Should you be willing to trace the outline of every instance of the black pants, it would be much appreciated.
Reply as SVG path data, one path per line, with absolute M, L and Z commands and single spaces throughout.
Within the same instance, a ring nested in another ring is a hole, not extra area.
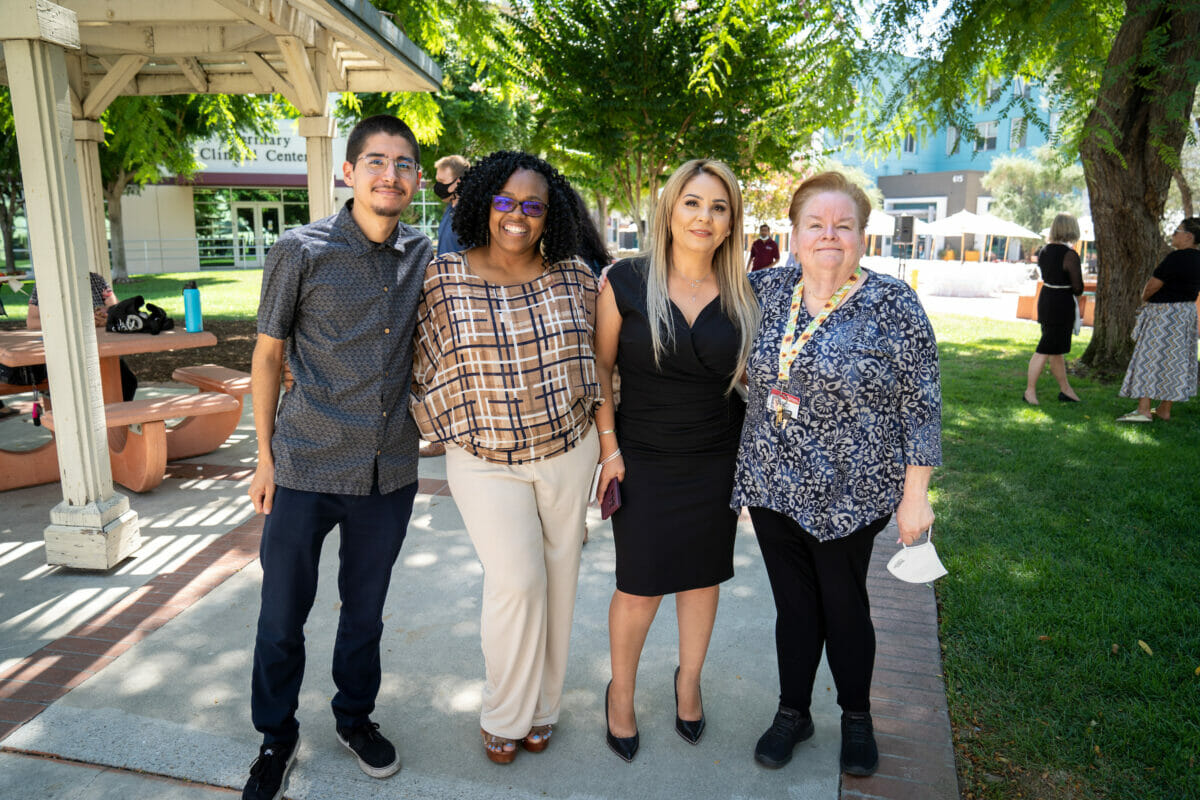
M 376 488 L 367 496 L 305 492 L 277 486 L 272 512 L 266 516 L 260 547 L 260 559 L 263 571 L 262 598 L 253 661 L 251 711 L 254 727 L 264 735 L 264 745 L 297 740 L 299 726 L 295 717 L 305 665 L 304 626 L 316 594 L 319 558 L 324 538 L 335 525 L 340 527 L 338 587 L 341 601 L 334 650 L 332 674 L 337 691 L 331 703 L 337 725 L 345 727 L 368 721 L 381 681 L 380 643 L 383 631 L 382 613 L 394 564 L 403 542 L 417 488 L 417 482 L 384 495 Z
M 840 539 L 821 543 L 789 517 L 765 508 L 749 509 L 769 577 L 777 611 L 776 642 L 782 705 L 803 712 L 809 712 L 815 678 L 824 648 L 838 693 L 837 702 L 844 711 L 870 711 L 870 690 L 875 652 L 875 638 L 866 586 L 866 577 L 876 534 L 886 526 L 890 514 Z

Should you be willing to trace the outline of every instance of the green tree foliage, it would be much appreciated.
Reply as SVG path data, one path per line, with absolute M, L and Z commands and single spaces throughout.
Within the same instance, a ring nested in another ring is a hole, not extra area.
M 837 171 L 842 173 L 852 182 L 863 188 L 875 208 L 882 207 L 883 195 L 864 170 L 857 167 L 851 167 L 836 161 L 821 157 L 816 157 L 806 161 L 795 161 L 788 169 L 771 171 L 763 170 L 759 176 L 745 182 L 743 186 L 746 220 L 765 222 L 787 218 L 792 196 L 800 183 L 821 171 Z
M 1143 283 L 1165 250 L 1161 229 L 1169 183 L 1178 165 L 1200 72 L 1200 3 L 1196 0 L 1091 0 L 1044 2 L 1004 0 L 885 0 L 878 8 L 872 51 L 887 54 L 917 46 L 924 59 L 908 68 L 886 94 L 880 146 L 894 147 L 905 132 L 933 130 L 948 123 L 970 132 L 970 105 L 1005 98 L 1000 114 L 1017 109 L 1029 120 L 1041 118 L 1029 99 L 1011 91 L 1014 78 L 1032 79 L 1045 85 L 1062 121 L 1053 141 L 1067 157 L 1081 156 L 1096 230 L 1099 261 L 1096 328 L 1083 362 L 1103 372 L 1122 372 L 1132 349 L 1130 335 Z M 944 14 L 933 24 L 926 16 L 936 7 Z M 886 67 L 890 56 L 879 57 Z
M 1056 213 L 1068 213 L 1079 216 L 1083 213 L 1084 170 L 1077 162 L 1066 163 L 1050 147 L 1044 146 L 1035 150 L 1035 158 L 1019 156 L 1000 156 L 993 160 L 991 168 L 982 180 L 983 186 L 990 191 L 994 199 L 991 209 L 1000 216 L 1035 231 L 1049 227 Z
M 611 195 L 617 205 L 642 220 L 650 218 L 660 181 L 685 159 L 711 156 L 725 161 L 746 179 L 788 166 L 795 150 L 806 150 L 814 130 L 842 119 L 853 103 L 849 75 L 855 60 L 853 14 L 832 2 L 786 3 L 766 0 L 521 0 L 511 4 L 512 44 L 506 49 L 510 70 L 534 92 L 537 144 L 586 184 Z
M 271 98 L 248 95 L 176 95 L 172 96 L 124 96 L 116 98 L 101 117 L 106 139 L 99 149 L 104 198 L 106 202 L 112 247 L 112 269 L 114 281 L 125 281 L 128 277 L 125 255 L 121 198 L 128 191 L 135 191 L 168 175 L 190 178 L 200 167 L 194 156 L 194 145 L 199 139 L 217 137 L 234 153 L 248 158 L 252 153 L 241 137 L 245 134 L 262 134 L 273 132 L 277 106 Z
M 13 113 L 10 94 L 7 86 L 0 86 L 0 233 L 3 237 L 5 259 L 4 263 L 5 271 L 9 273 L 16 273 L 14 234 L 13 228 L 16 215 L 23 199 L 23 189 Z
M 335 114 L 349 125 L 363 118 L 382 113 L 393 114 L 407 122 L 423 145 L 437 144 L 423 159 L 427 173 L 436 158 L 447 153 L 478 154 L 514 144 L 529 125 L 527 108 L 522 108 L 522 89 L 507 80 L 505 71 L 494 69 L 503 25 L 496 4 L 482 0 L 377 0 L 374 4 L 388 15 L 413 42 L 440 62 L 444 75 L 442 88 L 438 93 L 406 92 L 343 94 Z

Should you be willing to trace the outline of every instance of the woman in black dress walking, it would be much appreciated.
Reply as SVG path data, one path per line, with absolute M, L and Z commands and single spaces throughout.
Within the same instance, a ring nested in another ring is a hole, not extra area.
M 705 725 L 699 681 L 716 614 L 720 583 L 733 576 L 732 556 L 737 517 L 728 505 L 745 406 L 735 388 L 741 378 L 758 317 L 757 305 L 743 269 L 742 200 L 738 183 L 726 164 L 696 159 L 681 166 L 668 180 L 656 209 L 647 253 L 614 264 L 599 302 L 596 341 L 597 370 L 605 402 L 597 411 L 603 467 L 599 482 L 601 495 L 611 480 L 621 481 L 622 507 L 613 515 L 617 585 L 609 609 L 612 680 L 606 695 L 607 743 L 619 756 L 631 761 L 639 744 L 634 704 L 637 667 L 647 634 L 664 594 L 674 594 L 679 632 L 679 666 L 675 672 L 676 731 L 695 745 Z M 612 380 L 614 364 L 621 376 L 621 406 L 614 410 Z
M 1060 390 L 1058 399 L 1063 402 L 1079 402 L 1079 398 L 1068 383 L 1064 355 L 1070 350 L 1071 340 L 1078 308 L 1078 297 L 1084 293 L 1080 257 L 1069 245 L 1080 238 L 1079 226 L 1076 218 L 1068 214 L 1058 214 L 1054 220 L 1049 232 L 1049 242 L 1042 250 L 1038 258 L 1043 284 L 1038 300 L 1038 318 L 1042 331 L 1041 337 L 1029 364 L 1024 401 L 1031 405 L 1039 405 L 1035 386 L 1047 362 Z

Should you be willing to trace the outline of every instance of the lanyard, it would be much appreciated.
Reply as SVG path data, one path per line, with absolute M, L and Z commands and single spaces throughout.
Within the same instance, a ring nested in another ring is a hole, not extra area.
M 797 338 L 796 329 L 803 300 L 803 292 L 804 282 L 803 278 L 798 282 L 793 292 L 788 322 L 784 332 L 779 357 L 778 381 L 785 386 L 789 378 L 791 365 L 803 347 L 825 320 L 842 302 L 849 291 L 861 277 L 862 269 L 859 265 L 849 278 L 826 302 L 823 307 L 809 323 L 803 332 Z

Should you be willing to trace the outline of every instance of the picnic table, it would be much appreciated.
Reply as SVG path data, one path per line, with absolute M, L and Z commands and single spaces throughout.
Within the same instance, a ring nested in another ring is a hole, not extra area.
M 118 333 L 96 330 L 97 347 L 113 480 L 134 491 L 146 491 L 162 483 L 168 459 L 186 458 L 216 450 L 228 437 L 240 420 L 244 394 L 249 392 L 249 376 L 212 365 L 177 370 L 175 378 L 197 385 L 202 390 L 195 394 L 122 402 L 119 360 L 121 356 L 216 345 L 217 339 L 211 332 L 164 331 L 156 335 L 145 333 Z M 59 475 L 56 443 L 53 439 L 30 450 L 11 450 L 0 447 L 0 491 L 58 481 Z M 45 363 L 45 350 L 40 331 L 0 331 L 0 362 L 15 367 Z M 52 407 L 43 417 L 43 424 L 52 431 L 54 420 Z M 182 420 L 170 428 L 165 425 L 168 420 Z

